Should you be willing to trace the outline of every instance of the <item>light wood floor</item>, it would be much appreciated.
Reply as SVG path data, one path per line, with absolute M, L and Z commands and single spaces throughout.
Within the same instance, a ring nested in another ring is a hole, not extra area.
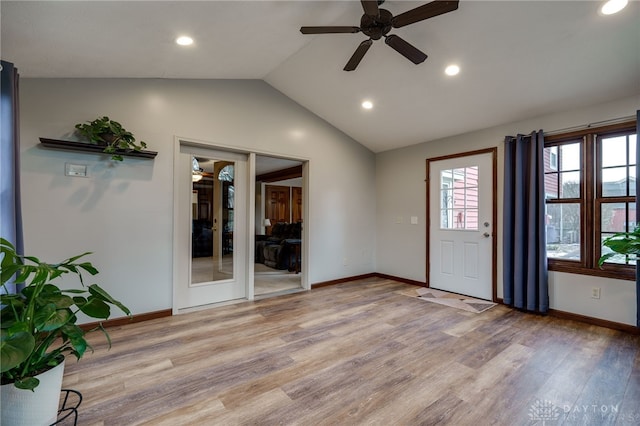
M 594 326 L 517 312 L 500 305 L 479 315 L 427 302 L 396 293 L 411 286 L 376 277 L 284 296 L 228 306 L 109 329 L 114 345 L 108 353 L 99 335 L 90 338 L 96 350 L 77 363 L 68 359 L 63 386 L 81 391 L 85 399 L 80 408 L 79 425 L 357 425 L 525 425 L 530 424 L 565 425 L 640 424 L 640 337 Z

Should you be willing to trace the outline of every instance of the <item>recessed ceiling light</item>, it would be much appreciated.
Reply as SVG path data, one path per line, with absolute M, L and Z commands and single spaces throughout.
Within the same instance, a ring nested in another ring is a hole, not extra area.
M 181 36 L 176 39 L 176 43 L 182 46 L 188 46 L 192 44 L 193 44 L 193 40 L 191 37 L 185 36 Z
M 445 72 L 446 74 L 450 76 L 454 76 L 458 74 L 460 71 L 460 70 L 459 66 L 455 65 L 450 65 L 446 67 Z
M 609 15 L 614 14 L 620 11 L 626 7 L 628 3 L 628 0 L 609 0 L 601 7 L 600 12 L 604 15 Z
M 365 100 L 367 101 L 363 101 L 361 105 L 363 109 L 372 109 L 373 107 L 373 103 L 371 101 Z

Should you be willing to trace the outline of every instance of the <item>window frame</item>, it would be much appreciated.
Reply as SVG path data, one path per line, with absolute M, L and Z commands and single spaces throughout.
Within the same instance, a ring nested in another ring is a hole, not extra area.
M 626 203 L 636 203 L 637 196 L 609 197 L 602 197 L 602 185 L 601 172 L 602 157 L 600 149 L 601 139 L 623 135 L 636 134 L 636 120 L 622 123 L 545 136 L 545 148 L 564 145 L 577 142 L 581 143 L 580 163 L 581 169 L 579 198 L 562 199 L 558 193 L 558 198 L 546 200 L 547 204 L 580 203 L 580 261 L 547 257 L 548 270 L 577 274 L 597 276 L 628 280 L 635 280 L 636 272 L 636 266 L 609 263 L 605 263 L 601 269 L 597 264 L 601 254 L 601 233 L 602 229 L 600 208 L 602 204 L 615 202 Z M 560 169 L 552 172 L 561 173 Z M 636 176 L 638 172 L 636 163 Z

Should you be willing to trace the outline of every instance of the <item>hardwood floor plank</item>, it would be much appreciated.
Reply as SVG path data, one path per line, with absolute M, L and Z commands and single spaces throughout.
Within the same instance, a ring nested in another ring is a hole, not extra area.
M 433 425 L 446 424 L 450 419 L 453 414 L 463 402 L 462 400 L 452 393 L 447 393 L 442 397 L 430 404 L 407 423 L 417 425 Z
M 623 402 L 628 383 L 633 372 L 634 362 L 638 352 L 637 338 L 619 332 L 613 337 L 612 341 L 604 350 L 601 357 L 578 399 L 572 408 L 571 420 L 595 422 L 600 425 L 615 424 L 619 413 L 619 407 Z
M 554 404 L 575 407 L 588 404 L 619 404 L 619 412 L 605 420 L 605 424 L 620 424 L 637 414 L 640 394 L 640 337 L 571 321 L 522 313 L 500 305 L 478 315 L 403 295 L 414 287 L 382 278 L 373 277 L 288 295 L 220 307 L 111 328 L 113 348 L 108 350 L 101 335 L 88 338 L 95 350 L 77 363 L 67 362 L 63 386 L 83 392 L 78 424 L 99 426 L 160 425 L 427 425 L 532 424 L 531 406 L 540 400 L 552 400 Z M 557 424 L 572 424 L 563 411 Z
M 492 391 L 493 388 L 515 370 L 519 368 L 532 356 L 533 352 L 531 348 L 518 344 L 511 344 L 485 364 L 478 370 L 473 382 L 458 391 L 457 395 L 462 399 L 469 402 L 477 401 L 479 395 L 483 395 Z
M 489 336 L 478 344 L 474 345 L 470 350 L 465 352 L 459 356 L 458 361 L 462 364 L 472 368 L 479 368 L 500 353 L 510 345 L 518 333 L 518 330 L 512 329 L 503 331 L 502 333 L 493 336 Z
M 624 396 L 623 401 L 619 408 L 619 413 L 616 419 L 616 425 L 640 424 L 640 350 L 638 350 L 635 359 L 634 364 Z
M 586 344 L 573 338 L 572 344 L 568 345 L 568 352 L 559 365 L 552 372 L 549 377 L 532 396 L 527 405 L 526 410 L 534 405 L 537 401 L 548 401 L 563 412 L 565 407 L 570 407 L 574 405 L 592 373 L 602 354 L 609 342 L 607 337 L 603 336 L 599 339 L 593 340 Z M 528 365 L 539 369 L 539 363 L 533 362 Z

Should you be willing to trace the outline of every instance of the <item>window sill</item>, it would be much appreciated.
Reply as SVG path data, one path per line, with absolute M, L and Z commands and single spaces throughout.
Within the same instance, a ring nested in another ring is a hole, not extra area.
M 558 264 L 549 259 L 548 270 L 551 271 L 574 274 L 585 275 L 624 280 L 635 281 L 636 277 L 635 268 L 632 267 L 611 269 L 614 267 L 605 265 L 603 269 L 598 269 L 586 268 L 580 265 Z

